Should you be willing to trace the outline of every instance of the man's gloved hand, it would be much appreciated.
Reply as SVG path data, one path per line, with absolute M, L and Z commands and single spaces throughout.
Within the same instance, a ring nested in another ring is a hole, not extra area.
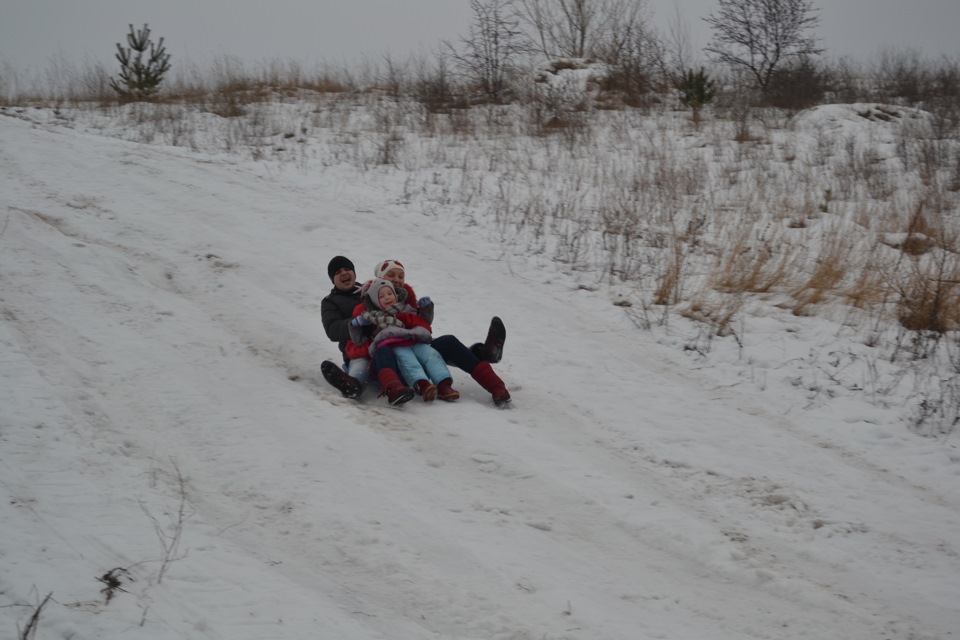
M 371 324 L 370 322 L 361 315 L 356 317 L 351 321 L 351 325 L 359 327 L 362 326 L 367 326 Z
M 431 304 L 432 304 L 432 300 L 429 296 L 425 296 L 423 297 L 422 297 L 417 301 L 418 307 L 427 306 Z

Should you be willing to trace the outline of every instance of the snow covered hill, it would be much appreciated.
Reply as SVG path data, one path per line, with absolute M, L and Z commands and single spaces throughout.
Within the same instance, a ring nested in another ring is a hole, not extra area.
M 389 175 L 373 187 L 338 166 L 312 174 L 176 148 L 132 143 L 11 117 L 0 117 L 0 489 L 0 637 L 70 638 L 418 640 L 744 640 L 940 640 L 958 637 L 960 620 L 960 455 L 955 440 L 919 439 L 899 423 L 898 412 L 851 399 L 830 406 L 791 392 L 793 354 L 810 350 L 828 330 L 816 318 L 792 318 L 755 333 L 771 366 L 755 363 L 770 384 L 741 384 L 754 365 L 707 366 L 633 324 L 605 291 L 579 287 L 573 277 L 505 252 L 475 229 L 419 211 L 394 197 L 403 176 Z M 324 266 L 338 252 L 353 258 L 362 280 L 383 257 L 403 260 L 410 284 L 437 303 L 436 336 L 452 332 L 468 344 L 481 338 L 491 315 L 501 315 L 509 329 L 504 360 L 496 367 L 515 397 L 511 409 L 497 411 L 475 381 L 454 369 L 460 402 L 389 406 L 371 390 L 358 406 L 323 383 L 318 364 L 337 354 L 320 327 L 319 302 L 330 288 Z

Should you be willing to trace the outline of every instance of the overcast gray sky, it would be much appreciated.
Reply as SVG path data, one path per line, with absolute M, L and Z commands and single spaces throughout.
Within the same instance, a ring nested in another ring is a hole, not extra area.
M 441 40 L 455 40 L 467 30 L 471 17 L 468 0 L 0 0 L 0 62 L 19 68 L 45 68 L 56 54 L 78 63 L 95 60 L 112 66 L 115 43 L 124 39 L 129 25 L 150 25 L 154 39 L 164 36 L 168 51 L 177 60 L 206 64 L 213 58 L 229 54 L 249 62 L 295 60 L 311 64 L 315 62 L 350 63 L 365 56 L 378 61 L 387 52 L 399 60 L 415 52 L 432 52 Z M 814 0 L 822 21 L 817 33 L 830 56 L 845 55 L 864 62 L 883 48 L 915 49 L 927 57 L 960 57 L 960 0 Z M 697 50 L 709 40 L 709 28 L 701 19 L 717 6 L 716 0 L 647 0 L 657 26 L 664 28 L 678 8 Z

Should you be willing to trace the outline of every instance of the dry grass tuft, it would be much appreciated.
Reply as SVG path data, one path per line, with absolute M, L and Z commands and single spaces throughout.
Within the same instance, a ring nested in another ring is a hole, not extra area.
M 685 308 L 680 310 L 680 315 L 696 322 L 702 323 L 712 327 L 714 336 L 722 337 L 736 335 L 734 328 L 734 322 L 742 310 L 744 302 L 744 296 L 737 294 L 715 294 L 710 297 L 700 294 Z
M 911 259 L 908 266 L 894 284 L 899 296 L 897 308 L 899 324 L 910 331 L 929 331 L 939 334 L 960 330 L 960 260 L 956 254 L 942 252 L 932 259 Z
M 883 258 L 878 246 L 868 255 L 851 286 L 840 289 L 839 293 L 854 307 L 865 310 L 875 306 L 881 305 L 888 299 L 890 292 L 887 275 L 883 267 Z
M 779 236 L 760 240 L 751 245 L 748 235 L 753 229 L 746 229 L 728 247 L 724 247 L 718 261 L 718 266 L 711 278 L 711 286 L 718 291 L 728 293 L 768 293 L 778 287 L 787 286 L 796 256 L 796 250 L 792 245 L 782 242 Z
M 653 296 L 653 304 L 658 305 L 671 305 L 682 301 L 681 288 L 683 280 L 682 274 L 684 261 L 684 256 L 681 243 L 676 243 L 670 255 L 658 280 Z
M 825 235 L 825 241 L 816 259 L 812 273 L 805 283 L 792 293 L 796 303 L 793 310 L 796 315 L 808 315 L 809 311 L 808 307 L 821 303 L 825 297 L 837 291 L 839 286 L 850 271 L 853 253 L 854 242 L 848 237 L 841 233 L 828 231 Z

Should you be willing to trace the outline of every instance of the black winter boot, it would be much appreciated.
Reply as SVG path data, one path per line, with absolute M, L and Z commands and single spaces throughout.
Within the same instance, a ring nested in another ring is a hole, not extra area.
M 503 349 L 506 336 L 505 326 L 499 317 L 493 317 L 490 324 L 485 342 L 473 344 L 470 349 L 476 357 L 482 361 L 487 361 L 491 363 L 497 363 L 502 359 Z
M 323 376 L 327 382 L 340 391 L 345 398 L 358 400 L 362 394 L 363 388 L 357 380 L 344 372 L 341 367 L 331 361 L 325 361 L 321 363 L 321 371 Z

